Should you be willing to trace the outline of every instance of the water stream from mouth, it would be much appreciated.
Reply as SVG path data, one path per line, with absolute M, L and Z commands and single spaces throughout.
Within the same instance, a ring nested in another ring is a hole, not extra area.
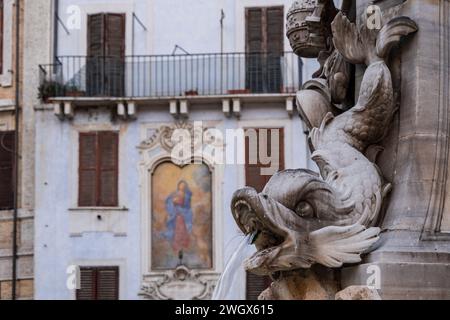
M 251 244 L 254 234 L 250 234 L 243 239 L 227 263 L 226 267 L 219 280 L 212 296 L 212 300 L 240 300 L 239 292 L 240 292 L 239 288 L 246 281 L 245 277 L 246 273 L 243 265 L 244 261 L 254 253 L 257 249 Z

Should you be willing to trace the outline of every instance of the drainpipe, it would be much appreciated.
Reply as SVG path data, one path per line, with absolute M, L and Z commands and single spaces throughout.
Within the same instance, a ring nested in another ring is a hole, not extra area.
M 220 82 L 221 84 L 221 93 L 224 94 L 223 81 L 223 63 L 224 43 L 224 25 L 225 13 L 223 9 L 221 9 L 220 28 L 221 28 L 220 43 L 220 51 L 221 55 L 220 58 L 221 64 L 220 62 L 221 78 Z
M 20 92 L 19 88 L 20 82 L 20 56 L 19 52 L 20 44 L 20 0 L 16 0 L 15 4 L 16 8 L 15 21 L 16 21 L 15 52 L 15 122 L 15 146 L 14 161 L 15 165 L 14 180 L 14 201 L 13 224 L 13 237 L 12 241 L 13 243 L 12 252 L 13 250 L 12 259 L 12 300 L 17 300 L 17 267 L 18 251 L 17 245 L 18 211 L 18 202 L 19 180 L 19 114 Z
M 59 34 L 58 29 L 59 31 L 58 25 L 59 5 L 59 0 L 55 0 L 54 3 L 54 22 L 53 20 L 54 29 L 53 50 L 53 62 L 55 65 L 57 61 L 58 51 L 58 38 Z

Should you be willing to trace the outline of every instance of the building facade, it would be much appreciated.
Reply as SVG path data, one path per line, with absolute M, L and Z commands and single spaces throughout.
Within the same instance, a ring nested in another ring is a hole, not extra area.
M 291 0 L 0 0 L 0 299 L 209 299 L 227 262 L 242 246 L 243 237 L 231 214 L 230 205 L 234 191 L 248 185 L 260 191 L 275 172 L 290 168 L 315 168 L 307 147 L 307 128 L 300 122 L 295 106 L 296 93 L 318 68 L 317 63 L 292 54 L 286 35 L 285 19 Z M 394 115 L 392 128 L 380 143 L 385 149 L 375 161 L 383 175 L 392 185 L 392 191 L 380 210 L 380 241 L 359 265 L 346 265 L 325 275 L 320 269 L 313 282 L 305 281 L 309 272 L 294 272 L 274 281 L 297 294 L 271 297 L 310 297 L 334 300 L 335 295 L 321 295 L 315 280 L 348 294 L 352 300 L 374 279 L 377 299 L 448 299 L 450 285 L 448 280 L 450 217 L 447 210 L 448 150 L 448 62 L 449 0 L 375 1 L 383 17 L 408 16 L 417 24 L 417 32 L 394 48 L 389 63 L 399 112 Z M 255 299 L 271 283 L 269 279 L 237 271 L 231 299 Z M 360 28 L 371 1 L 335 1 L 336 6 L 344 9 Z M 356 98 L 365 70 L 360 64 L 350 71 Z M 305 0 L 304 5 L 319 5 Z
M 276 170 L 310 166 L 305 130 L 295 111 L 295 93 L 316 67 L 314 63 L 301 60 L 292 53 L 285 35 L 285 16 L 291 0 L 156 1 L 134 0 L 97 1 L 75 0 L 45 1 L 28 1 L 30 9 L 40 10 L 49 21 L 35 21 L 41 34 L 29 31 L 41 43 L 34 48 L 38 53 L 26 63 L 37 62 L 39 82 L 33 90 L 41 100 L 34 106 L 35 132 L 35 299 L 208 299 L 227 261 L 235 251 L 242 237 L 229 211 L 233 191 L 248 184 L 260 190 Z M 245 281 L 236 290 L 236 298 L 253 299 L 265 288 L 268 280 L 244 274 Z
M 25 28 L 24 21 L 24 1 L 5 0 L 0 2 L 0 299 L 33 299 L 33 271 L 34 267 L 33 254 L 33 223 L 34 209 L 32 201 L 34 194 L 34 190 L 31 182 L 34 171 L 32 159 L 28 159 L 28 154 L 33 148 L 34 142 L 28 138 L 28 134 L 35 124 L 27 119 L 33 107 L 24 100 L 23 92 L 24 52 L 23 48 Z

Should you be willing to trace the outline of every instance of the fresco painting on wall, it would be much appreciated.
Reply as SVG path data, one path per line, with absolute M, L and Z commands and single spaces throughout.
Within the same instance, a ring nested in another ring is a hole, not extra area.
M 182 264 L 191 269 L 212 269 L 212 195 L 211 190 L 212 176 L 207 164 L 192 164 L 182 167 L 177 166 L 171 162 L 162 162 L 155 170 L 152 176 L 152 226 L 151 230 L 152 240 L 151 264 L 153 270 L 161 270 L 172 269 Z

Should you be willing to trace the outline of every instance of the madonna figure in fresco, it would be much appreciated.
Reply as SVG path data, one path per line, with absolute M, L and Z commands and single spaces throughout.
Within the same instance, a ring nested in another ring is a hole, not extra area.
M 177 184 L 177 190 L 168 196 L 165 202 L 165 205 L 168 216 L 166 238 L 171 242 L 172 248 L 176 254 L 188 249 L 190 245 L 190 237 L 192 230 L 193 212 L 192 214 L 191 203 L 192 193 L 187 182 L 182 180 Z

